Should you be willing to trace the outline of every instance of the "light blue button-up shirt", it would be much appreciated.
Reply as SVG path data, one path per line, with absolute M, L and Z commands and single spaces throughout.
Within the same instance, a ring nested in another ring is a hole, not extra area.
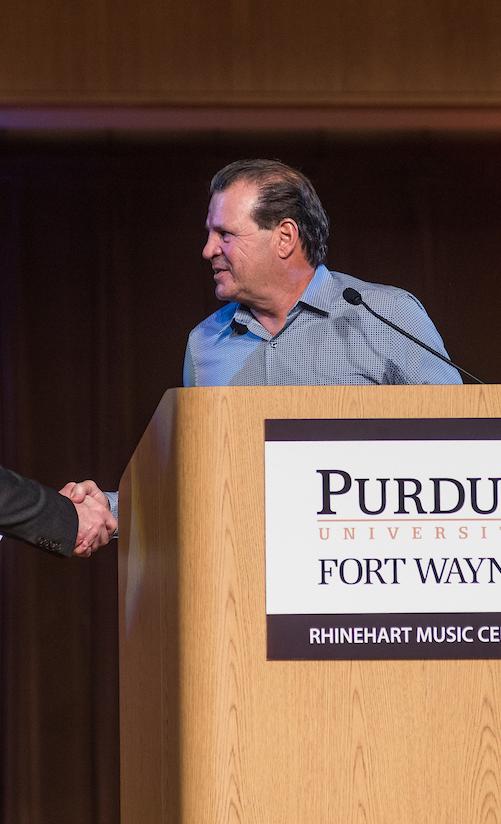
M 363 300 L 377 312 L 398 325 L 441 353 L 447 355 L 441 337 L 419 301 L 412 295 L 398 288 L 365 282 L 346 274 L 330 271 L 322 264 L 297 302 L 289 312 L 284 328 L 276 335 L 269 334 L 245 305 L 229 303 L 201 322 L 189 335 L 184 366 L 184 386 L 265 385 L 453 384 L 462 383 L 456 370 L 372 316 L 363 306 L 351 306 L 341 296 L 345 287 L 352 287 L 361 293 Z

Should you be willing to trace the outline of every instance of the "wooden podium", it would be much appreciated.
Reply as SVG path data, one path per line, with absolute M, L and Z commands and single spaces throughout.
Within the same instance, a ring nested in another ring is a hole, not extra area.
M 124 475 L 121 485 L 119 561 L 121 758 L 121 824 L 494 824 L 501 821 L 501 661 L 266 661 L 264 510 L 264 419 L 269 418 L 501 417 L 501 386 L 397 387 L 318 387 L 220 388 L 169 390 L 163 398 Z

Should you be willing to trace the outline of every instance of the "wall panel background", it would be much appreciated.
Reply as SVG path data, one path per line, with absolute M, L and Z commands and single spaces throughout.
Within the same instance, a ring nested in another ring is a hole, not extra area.
M 501 9 L 497 0 L 476 0 L 475 4 L 454 0 L 314 0 L 302 8 L 281 0 L 270 3 L 260 0 L 196 0 L 182 4 L 169 0 L 151 0 L 146 5 L 133 0 L 73 0 L 29 0 L 21 4 L 5 0 L 0 13 L 0 104 L 38 103 L 77 104 L 188 105 L 296 104 L 301 105 L 498 105 L 501 101 Z
M 422 300 L 443 335 L 452 357 L 488 382 L 501 382 L 497 317 L 501 303 L 501 268 L 498 239 L 501 222 L 501 138 L 429 135 L 336 136 L 329 133 L 233 135 L 214 134 L 132 141 L 103 135 L 92 139 L 3 141 L 0 162 L 0 252 L 2 288 L 0 307 L 1 461 L 57 487 L 72 479 L 93 477 L 105 488 L 114 488 L 165 388 L 179 384 L 185 339 L 190 328 L 216 306 L 210 269 L 200 256 L 205 234 L 206 192 L 211 173 L 231 160 L 248 155 L 277 157 L 303 169 L 313 179 L 332 219 L 329 265 L 369 280 L 389 282 L 411 290 Z M 1 819 L 7 824 L 118 824 L 118 768 L 116 581 L 115 549 L 105 548 L 90 561 L 62 561 L 15 542 L 1 542 L 1 666 Z

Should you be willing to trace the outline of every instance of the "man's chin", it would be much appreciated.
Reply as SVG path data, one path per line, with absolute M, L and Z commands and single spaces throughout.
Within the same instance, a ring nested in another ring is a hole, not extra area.
M 223 301 L 232 301 L 236 299 L 233 290 L 229 289 L 230 288 L 225 288 L 223 284 L 218 284 L 215 288 L 215 295 L 218 300 Z

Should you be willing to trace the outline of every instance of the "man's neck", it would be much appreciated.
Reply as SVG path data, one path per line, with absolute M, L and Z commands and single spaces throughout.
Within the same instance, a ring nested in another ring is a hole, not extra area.
M 300 281 L 298 281 L 286 291 L 285 290 L 273 296 L 273 299 L 262 305 L 254 305 L 249 307 L 256 318 L 259 322 L 268 332 L 274 336 L 280 332 L 285 326 L 288 314 L 304 291 L 314 275 L 314 270 L 310 270 Z
M 286 322 L 288 311 L 279 315 L 270 314 L 253 309 L 252 313 L 263 327 L 273 336 L 279 333 L 284 327 Z

